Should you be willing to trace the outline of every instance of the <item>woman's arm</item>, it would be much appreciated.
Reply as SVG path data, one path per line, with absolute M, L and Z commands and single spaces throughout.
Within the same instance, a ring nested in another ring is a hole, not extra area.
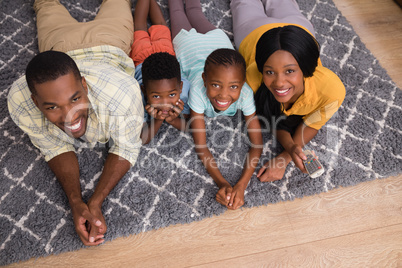
M 279 180 L 283 178 L 287 165 L 293 160 L 295 164 L 302 172 L 306 172 L 302 161 L 305 157 L 304 153 L 302 153 L 302 149 L 318 132 L 318 130 L 311 128 L 307 126 L 302 122 L 297 128 L 295 133 L 292 138 L 290 133 L 284 130 L 278 130 L 274 134 L 280 143 L 285 149 L 283 152 L 274 158 L 266 162 L 262 168 L 258 172 L 257 176 L 262 182 Z
M 306 157 L 302 151 L 302 148 L 315 137 L 318 132 L 316 129 L 309 127 L 302 122 L 297 128 L 293 136 L 291 136 L 289 132 L 282 130 L 278 130 L 276 133 L 276 137 L 281 145 L 282 145 L 289 156 L 294 162 L 297 167 L 303 172 L 305 173 L 306 171 L 303 164 L 302 160 L 306 160 Z

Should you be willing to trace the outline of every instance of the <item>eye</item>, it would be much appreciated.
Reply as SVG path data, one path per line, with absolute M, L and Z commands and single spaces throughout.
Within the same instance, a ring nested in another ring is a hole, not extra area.
M 81 97 L 77 97 L 73 99 L 72 100 L 73 103 L 78 101 L 80 98 Z
M 269 70 L 264 72 L 266 73 L 264 74 L 270 75 L 274 74 L 272 73 L 274 72 Z
M 153 95 L 152 98 L 157 99 L 161 98 L 160 97 L 159 95 Z
M 295 71 L 296 70 L 290 69 L 285 72 L 290 73 L 294 73 Z
M 175 97 L 176 95 L 176 93 L 171 93 L 173 94 L 169 94 L 169 97 Z
M 58 107 L 56 106 L 50 106 L 52 107 L 47 107 L 46 110 L 54 110 Z
M 217 88 L 221 87 L 217 84 L 212 84 L 212 87 Z
M 233 85 L 229 88 L 234 89 L 238 89 L 240 87 L 237 85 Z

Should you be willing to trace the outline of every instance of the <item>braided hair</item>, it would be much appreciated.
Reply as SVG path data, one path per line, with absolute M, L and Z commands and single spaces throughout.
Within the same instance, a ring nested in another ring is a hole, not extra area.
M 207 58 L 205 62 L 204 69 L 204 74 L 207 74 L 207 72 L 211 66 L 212 65 L 222 65 L 226 67 L 231 66 L 239 66 L 241 69 L 243 75 L 243 79 L 245 79 L 246 75 L 246 64 L 244 59 L 242 55 L 237 51 L 233 49 L 225 48 L 220 48 L 222 49 L 217 49 L 212 52 Z

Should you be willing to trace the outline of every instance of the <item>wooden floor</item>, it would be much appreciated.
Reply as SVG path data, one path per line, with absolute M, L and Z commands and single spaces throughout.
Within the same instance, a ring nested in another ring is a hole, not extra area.
M 363 183 L 353 187 L 337 189 L 326 193 L 289 202 L 284 202 L 273 205 L 236 211 L 228 211 L 222 215 L 185 225 L 174 226 L 108 242 L 101 246 L 39 259 L 11 265 L 10 267 L 186 267 L 190 266 L 209 267 L 258 267 L 262 266 L 277 267 L 402 267 L 402 175 L 395 177 Z M 402 89 L 402 10 L 391 0 L 334 0 L 337 6 L 353 26 L 362 40 L 377 58 L 398 86 Z

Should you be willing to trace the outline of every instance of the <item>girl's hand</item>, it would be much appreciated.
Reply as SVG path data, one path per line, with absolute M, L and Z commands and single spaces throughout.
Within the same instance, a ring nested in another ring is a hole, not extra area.
M 217 194 L 216 193 L 216 198 L 217 202 L 227 207 L 231 198 L 233 189 L 229 184 L 224 184 L 226 185 L 221 186 Z
M 244 191 L 246 190 L 236 184 L 233 188 L 229 202 L 229 203 L 227 206 L 228 209 L 236 210 L 244 205 Z

